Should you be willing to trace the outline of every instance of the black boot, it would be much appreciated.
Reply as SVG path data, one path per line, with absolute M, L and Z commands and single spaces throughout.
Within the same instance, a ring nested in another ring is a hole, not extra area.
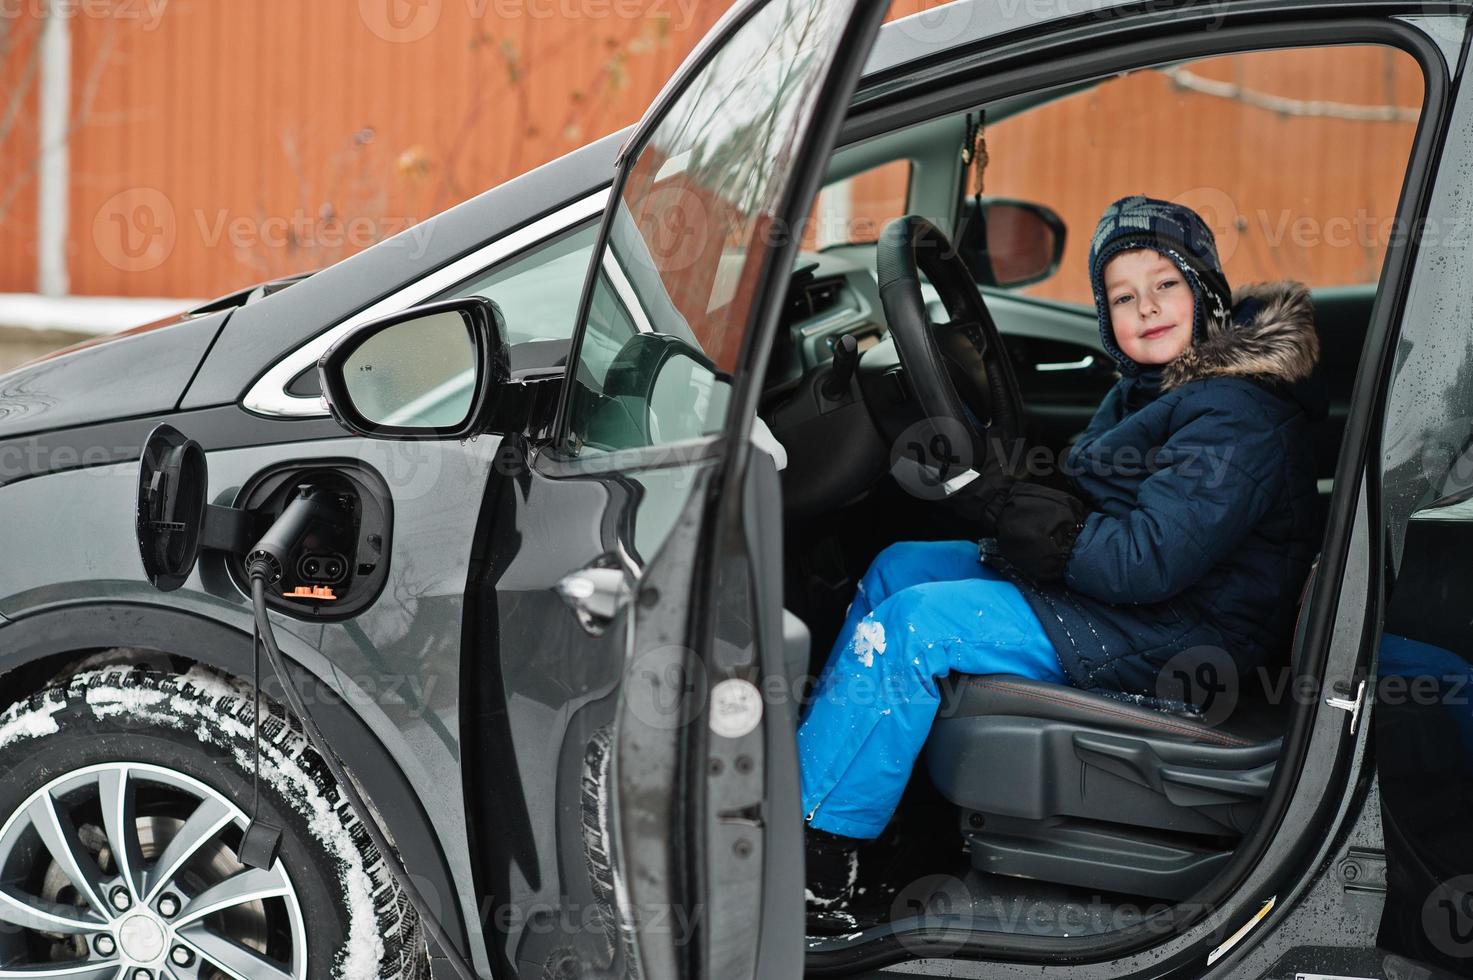
M 854 930 L 858 924 L 853 912 L 858 876 L 859 840 L 829 833 L 804 824 L 806 868 L 806 886 L 807 934 L 816 936 L 840 934 Z

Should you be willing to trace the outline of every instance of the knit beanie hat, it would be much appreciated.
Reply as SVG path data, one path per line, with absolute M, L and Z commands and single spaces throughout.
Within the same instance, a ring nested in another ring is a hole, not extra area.
M 1159 374 L 1159 366 L 1140 365 L 1121 351 L 1115 339 L 1105 293 L 1103 271 L 1106 264 L 1118 252 L 1148 247 L 1165 255 L 1180 269 L 1194 296 L 1193 345 L 1202 342 L 1207 337 L 1208 316 L 1225 321 L 1232 315 L 1231 291 L 1221 268 L 1212 231 L 1195 211 L 1179 204 L 1138 195 L 1118 199 L 1106 208 L 1092 238 L 1088 259 L 1092 289 L 1103 348 L 1118 364 L 1122 373 L 1133 378 L 1144 373 Z

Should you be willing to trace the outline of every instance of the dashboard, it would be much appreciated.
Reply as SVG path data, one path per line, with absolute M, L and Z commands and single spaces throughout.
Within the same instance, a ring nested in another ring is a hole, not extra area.
M 832 346 L 842 335 L 856 336 L 861 354 L 880 343 L 887 331 L 873 265 L 833 252 L 803 252 L 796 263 L 785 304 L 783 318 L 774 345 L 763 392 L 770 394 L 790 388 L 816 367 L 832 359 Z
M 871 487 L 890 467 L 891 436 L 919 417 L 885 320 L 874 268 L 874 246 L 851 246 L 817 253 L 801 252 L 793 272 L 781 322 L 764 381 L 759 411 L 772 433 L 786 447 L 789 465 L 783 474 L 786 509 L 791 513 L 816 513 L 838 506 Z M 1094 310 L 987 289 L 984 298 L 1002 336 L 1023 399 L 1030 443 L 1060 447 L 1082 429 L 1118 375 L 1101 347 Z M 855 336 L 860 359 L 848 386 L 833 383 L 833 345 L 844 336 Z M 928 283 L 922 286 L 935 323 L 949 319 Z
M 816 253 L 804 251 L 796 263 L 764 385 L 764 400 L 791 389 L 801 378 L 832 360 L 833 344 L 845 334 L 857 337 L 859 354 L 887 344 L 888 332 L 874 270 L 874 246 L 853 246 Z M 1008 349 L 1025 402 L 1030 394 L 1041 400 L 1085 401 L 1096 405 L 1115 378 L 1114 370 L 1099 341 L 1094 309 L 984 288 L 985 300 Z M 928 283 L 921 285 L 936 323 L 948 318 Z

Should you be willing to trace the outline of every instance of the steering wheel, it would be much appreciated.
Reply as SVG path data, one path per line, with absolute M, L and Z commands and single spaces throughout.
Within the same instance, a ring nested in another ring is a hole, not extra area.
M 1023 432 L 1023 410 L 1015 376 L 995 324 L 966 265 L 935 224 L 916 214 L 892 220 L 884 229 L 877 244 L 877 276 L 883 308 L 898 355 L 923 418 L 922 444 L 945 447 L 948 433 L 964 433 L 972 442 L 972 468 L 952 471 L 941 487 L 948 497 L 970 481 L 990 451 L 1011 450 Z M 921 290 L 921 272 L 935 288 L 950 319 L 947 323 L 932 323 Z M 956 452 L 930 448 L 933 466 L 939 460 L 942 477 L 947 477 L 947 462 L 957 460 Z

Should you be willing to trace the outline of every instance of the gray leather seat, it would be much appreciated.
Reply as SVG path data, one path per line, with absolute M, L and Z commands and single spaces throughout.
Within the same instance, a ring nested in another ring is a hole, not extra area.
M 1288 705 L 1282 696 L 1275 704 L 1255 673 L 1244 679 L 1228 719 L 1212 725 L 1193 707 L 1179 702 L 1090 691 L 1008 675 L 952 675 L 943 686 L 942 705 L 926 746 L 926 767 L 939 792 L 958 807 L 960 827 L 977 870 L 1041 879 L 1129 895 L 1181 900 L 1199 889 L 1227 862 L 1238 839 L 1255 822 L 1278 760 Z M 1293 649 L 1300 645 L 1308 580 L 1302 595 Z

